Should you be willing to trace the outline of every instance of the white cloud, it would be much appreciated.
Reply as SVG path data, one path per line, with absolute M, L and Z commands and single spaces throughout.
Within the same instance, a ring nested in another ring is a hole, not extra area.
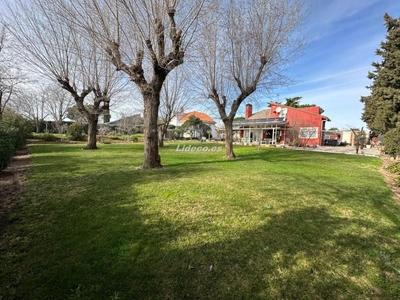
M 334 1 L 320 1 L 314 6 L 314 10 L 312 14 L 312 18 L 320 25 L 330 25 L 334 23 L 350 17 L 364 10 L 375 3 L 379 2 L 379 0 L 364 0 L 360 1 L 348 0 L 336 0 Z
M 372 68 L 369 66 L 365 67 L 364 67 L 346 70 L 341 72 L 333 73 L 335 74 L 326 75 L 320 74 L 322 75 L 315 75 L 314 73 L 315 77 L 314 78 L 306 81 L 304 81 L 294 85 L 294 87 L 302 85 L 310 84 L 311 83 L 315 83 L 338 77 L 344 78 L 343 77 L 343 75 L 347 75 L 355 73 L 359 73 L 361 71 L 365 71 Z M 355 80 L 357 81 L 353 81 L 353 82 L 357 82 L 360 80 Z M 366 74 L 366 72 L 363 73 Z

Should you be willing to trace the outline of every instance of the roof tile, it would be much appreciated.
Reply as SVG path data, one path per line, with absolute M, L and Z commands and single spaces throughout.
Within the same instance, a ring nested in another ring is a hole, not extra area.
M 215 124 L 216 122 L 208 115 L 204 113 L 195 111 L 191 111 L 193 112 L 186 113 L 181 119 L 180 117 L 180 121 L 184 121 L 183 122 L 189 119 L 190 116 L 194 116 L 198 118 L 205 123 L 210 123 Z

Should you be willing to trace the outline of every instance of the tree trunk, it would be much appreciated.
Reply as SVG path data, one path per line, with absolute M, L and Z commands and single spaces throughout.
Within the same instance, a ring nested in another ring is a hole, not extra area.
M 163 128 L 160 128 L 159 133 L 158 142 L 158 146 L 160 147 L 164 147 L 164 132 Z
M 164 138 L 167 132 L 167 129 L 168 127 L 164 125 L 163 124 L 160 128 L 160 132 L 159 139 L 158 144 L 159 142 L 159 147 L 164 147 Z
M 225 135 L 226 133 L 225 141 L 225 145 L 226 149 L 225 154 L 225 158 L 234 158 L 236 157 L 233 151 L 233 122 L 230 120 L 226 120 L 225 122 L 224 120 L 225 130 Z
M 34 122 L 35 124 L 35 129 L 36 133 L 40 133 L 40 122 L 38 118 L 36 118 Z
M 97 130 L 98 119 L 98 115 L 93 114 L 92 113 L 88 119 L 88 135 L 87 146 L 84 148 L 88 150 L 93 150 L 98 149 L 96 144 Z
M 4 92 L 0 91 L 0 122 L 3 118 L 3 111 L 5 107 L 5 104 L 3 108 L 3 93 Z
M 159 94 L 156 89 L 152 89 L 153 91 L 149 93 L 143 93 L 144 103 L 144 115 L 143 113 L 144 121 L 144 161 L 142 167 L 144 169 L 162 168 L 161 159 L 159 154 L 158 137 L 158 130 L 157 126 L 158 116 L 158 111 L 160 103 Z
M 109 112 L 106 112 L 104 115 L 104 122 L 102 123 L 109 123 L 111 119 L 111 114 L 110 116 Z
M 54 122 L 56 123 L 55 124 L 57 132 L 57 133 L 61 134 L 63 133 L 62 130 L 62 121 L 58 120 Z

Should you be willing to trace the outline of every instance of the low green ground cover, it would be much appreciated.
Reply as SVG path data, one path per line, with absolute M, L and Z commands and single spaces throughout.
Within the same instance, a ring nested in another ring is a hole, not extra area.
M 10 225 L 0 241 L 0 299 L 396 299 L 400 294 L 400 206 L 392 200 L 390 192 L 378 170 L 382 162 L 376 158 L 284 149 L 245 147 L 236 147 L 237 160 L 224 160 L 222 152 L 175 152 L 178 144 L 170 143 L 161 153 L 165 168 L 158 170 L 139 170 L 143 155 L 143 144 L 121 144 L 101 145 L 98 151 L 82 151 L 81 145 L 39 144 L 31 147 L 34 165 L 29 176 L 29 181 L 18 208 L 10 217 Z M 191 142 L 195 146 L 215 146 Z

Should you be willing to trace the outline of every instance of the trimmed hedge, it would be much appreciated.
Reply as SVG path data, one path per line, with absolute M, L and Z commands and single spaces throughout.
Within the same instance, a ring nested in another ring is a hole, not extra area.
M 15 128 L 7 128 L 2 123 L 0 126 L 0 170 L 2 170 L 6 168 L 9 164 L 11 160 L 14 155 L 15 154 L 17 141 L 16 140 L 16 132 Z
M 4 169 L 8 166 L 12 159 L 15 154 L 16 150 L 25 146 L 27 137 L 29 132 L 31 128 L 28 122 L 22 117 L 18 115 L 11 112 L 8 112 L 3 115 L 3 119 L 0 123 L 0 170 Z

